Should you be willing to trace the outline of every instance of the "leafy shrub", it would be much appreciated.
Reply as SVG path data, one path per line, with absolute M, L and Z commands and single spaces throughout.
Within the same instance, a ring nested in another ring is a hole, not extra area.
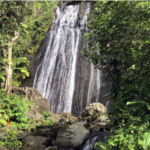
M 48 111 L 44 111 L 42 115 L 43 115 L 43 119 L 46 119 L 49 115 L 50 117 L 50 112 Z
M 149 126 L 150 118 L 150 105 L 149 103 L 150 91 L 148 90 L 150 86 L 150 81 L 149 79 L 145 81 L 143 79 L 143 83 L 139 85 L 134 82 L 138 79 L 133 77 L 132 76 L 132 81 L 128 82 L 129 78 L 125 78 L 124 82 L 120 83 L 120 90 L 118 90 L 118 94 L 116 97 L 115 102 L 111 104 L 108 111 L 108 115 L 112 123 L 113 122 L 114 123 L 111 129 L 111 135 L 107 138 L 108 143 L 97 142 L 95 146 L 101 150 L 109 149 L 110 150 L 116 150 L 120 149 L 125 150 L 149 150 L 150 148 L 150 124 Z
M 11 150 L 11 149 L 16 148 L 22 147 L 22 144 L 20 140 L 19 142 L 19 134 L 15 131 L 8 129 L 7 130 L 6 136 L 2 139 L 0 141 L 0 146 L 4 146 Z
M 6 126 L 8 122 L 14 125 L 22 127 L 24 126 L 24 128 L 26 124 L 28 120 L 28 118 L 27 117 L 23 117 L 25 113 L 29 110 L 29 104 L 33 104 L 27 100 L 23 100 L 20 96 L 15 95 L 7 96 L 8 95 L 4 92 L 2 93 L 0 93 L 0 121 L 1 127 L 4 126 Z
M 95 145 L 95 148 L 99 148 L 99 150 L 119 150 L 117 149 L 126 150 L 149 150 L 150 148 L 149 146 L 150 142 L 150 132 L 148 131 L 149 125 L 150 124 L 146 124 L 139 126 L 141 125 L 134 124 L 136 125 L 128 123 L 126 126 L 124 122 L 122 122 L 119 124 L 120 128 L 117 126 L 116 128 L 112 128 L 111 133 L 111 134 L 107 139 L 107 143 L 99 142 L 98 141 Z
M 102 148 L 100 149 L 115 150 L 145 150 L 150 149 L 150 136 L 149 132 L 150 112 L 150 73 L 149 69 L 150 59 L 150 54 L 148 48 L 150 45 L 149 39 L 145 30 L 149 24 L 150 10 L 149 12 L 150 3 L 144 2 L 119 2 L 112 1 L 114 2 L 104 1 L 103 2 L 97 1 L 94 10 L 91 14 L 89 18 L 89 26 L 91 29 L 89 33 L 85 34 L 85 39 L 88 40 L 88 46 L 82 51 L 84 56 L 88 57 L 89 61 L 94 63 L 96 68 L 98 68 L 102 70 L 105 76 L 112 84 L 111 91 L 109 97 L 113 102 L 109 107 L 108 115 L 110 120 L 113 124 L 111 131 L 111 135 L 107 138 L 108 143 L 103 143 L 95 144 Z
M 52 126 L 53 124 L 53 123 L 50 119 L 46 119 L 44 123 L 46 126 Z

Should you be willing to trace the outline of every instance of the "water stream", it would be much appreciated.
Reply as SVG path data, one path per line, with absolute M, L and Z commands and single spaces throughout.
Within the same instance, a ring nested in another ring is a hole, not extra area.
M 100 131 L 98 132 L 90 133 L 88 138 L 87 139 L 79 149 L 80 150 L 98 150 L 98 148 L 94 148 L 95 143 L 100 142 L 98 141 L 105 142 L 106 142 L 106 138 L 109 136 L 109 132 L 107 131 L 108 132 L 104 131 Z

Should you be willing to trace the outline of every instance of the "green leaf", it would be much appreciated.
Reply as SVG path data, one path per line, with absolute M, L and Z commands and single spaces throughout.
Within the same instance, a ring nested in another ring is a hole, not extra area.
M 22 28 L 23 26 L 26 30 L 28 27 L 28 26 L 24 24 L 22 24 Z
M 4 125 L 8 124 L 7 123 L 4 119 L 0 119 L 0 123 Z
M 146 132 L 145 134 L 144 132 L 143 138 L 144 140 L 139 141 L 139 142 L 145 150 L 147 149 L 147 146 L 150 146 L 150 132 Z
M 5 71 L 0 71 L 0 79 L 4 80 L 2 81 L 5 82 L 5 75 L 6 75 Z

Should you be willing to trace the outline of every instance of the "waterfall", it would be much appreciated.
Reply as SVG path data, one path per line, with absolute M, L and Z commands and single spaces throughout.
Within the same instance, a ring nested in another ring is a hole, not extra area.
M 88 104 L 90 104 L 92 99 L 93 94 L 92 94 L 94 87 L 94 83 L 97 83 L 96 84 L 96 102 L 100 101 L 99 100 L 100 90 L 100 71 L 98 69 L 94 69 L 94 66 L 91 62 L 91 72 L 89 86 L 88 92 L 88 96 L 87 101 L 88 99 Z M 93 81 L 95 80 L 95 82 Z
M 83 37 L 84 33 L 88 32 L 87 23 L 87 18 L 88 18 L 86 14 L 90 12 L 90 4 L 91 3 L 87 2 L 83 4 L 71 5 L 64 5 L 57 7 L 52 25 L 49 32 L 48 31 L 48 36 L 44 53 L 44 55 L 42 51 L 39 57 L 40 61 L 37 67 L 34 79 L 33 86 L 35 88 L 47 99 L 50 105 L 52 112 L 57 113 L 63 112 L 72 113 L 77 116 L 79 116 L 87 104 L 97 100 L 97 103 L 100 99 L 100 85 L 101 87 L 100 78 L 100 74 L 99 70 L 94 69 L 94 65 L 89 63 L 86 59 L 81 58 L 81 54 L 79 52 L 88 44 L 84 42 Z M 43 55 L 41 60 L 40 58 L 42 54 Z

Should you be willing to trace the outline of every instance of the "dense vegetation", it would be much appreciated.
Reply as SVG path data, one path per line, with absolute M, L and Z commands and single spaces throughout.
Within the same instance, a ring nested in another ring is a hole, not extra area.
M 8 129 L 8 132 L 7 132 L 5 137 L 0 139 L 0 146 L 4 146 L 8 148 L 9 149 L 17 148 L 22 146 L 22 141 L 19 140 L 19 135 L 17 131 L 17 130 L 21 130 L 26 131 L 26 130 L 31 132 L 36 130 L 36 128 L 42 124 L 43 125 L 50 127 L 53 125 L 53 122 L 46 118 L 51 114 L 47 111 L 44 111 L 43 113 L 43 117 L 44 121 L 43 123 L 27 117 L 26 114 L 26 113 L 32 108 L 28 106 L 34 105 L 34 103 L 20 96 L 13 94 L 10 96 L 8 96 L 6 92 L 1 92 L 0 95 L 0 129 L 4 128 L 2 127 L 7 127 L 11 126 L 15 128 L 15 130 L 12 130 Z
M 107 96 L 110 101 L 108 116 L 112 123 L 111 134 L 108 138 L 108 143 L 102 143 L 100 142 L 95 145 L 100 149 L 113 150 L 146 150 L 150 149 L 150 124 L 149 126 L 150 117 L 150 53 L 149 49 L 150 45 L 150 2 L 121 1 L 121 2 L 113 1 L 96 2 L 94 11 L 90 15 L 89 24 L 90 32 L 84 35 L 89 44 L 89 47 L 84 49 L 83 52 L 84 56 L 89 58 L 89 61 L 94 63 L 96 67 L 102 70 L 106 79 L 112 83 L 112 87 L 110 92 Z M 53 1 L 46 2 L 1 1 L 0 4 L 0 86 L 1 90 L 0 97 L 0 128 L 12 125 L 18 129 L 30 130 L 29 129 L 26 122 L 36 122 L 23 116 L 29 109 L 30 102 L 15 95 L 11 95 L 11 85 L 19 86 L 22 80 L 29 76 L 27 69 L 29 62 L 24 56 L 25 53 L 33 54 L 37 49 L 41 41 L 44 37 L 51 24 L 53 17 L 53 13 L 57 3 Z M 21 143 L 18 139 L 18 134 L 14 131 L 8 131 L 5 139 L 1 140 L 0 145 L 6 145 L 8 148 L 21 147 Z M 49 116 L 48 112 L 43 112 L 43 118 L 45 119 Z M 47 124 L 51 125 L 51 121 L 47 120 Z M 7 93 L 3 90 L 4 86 Z
M 0 67 L 1 65 L 0 72 L 0 82 L 1 86 L 5 84 L 5 90 L 7 90 L 7 94 L 10 95 L 11 93 L 11 83 L 14 85 L 19 86 L 22 80 L 26 78 L 26 76 L 29 76 L 29 72 L 27 71 L 27 67 L 29 64 L 29 60 L 28 62 L 27 58 L 23 57 L 25 53 L 29 53 L 33 54 L 37 49 L 42 39 L 44 38 L 47 31 L 51 24 L 54 15 L 53 12 L 57 5 L 57 2 L 53 1 L 46 2 L 34 2 L 12 1 L 1 1 L 0 4 Z
M 112 150 L 145 150 L 150 149 L 150 128 L 149 124 L 150 118 L 150 50 L 149 52 L 150 44 L 150 2 L 141 2 L 129 1 L 131 2 L 124 1 L 120 2 L 114 1 L 104 1 L 102 2 L 96 2 L 95 9 L 90 15 L 89 24 L 90 32 L 85 35 L 85 39 L 89 41 L 89 47 L 84 49 L 83 52 L 84 56 L 88 57 L 89 60 L 94 63 L 96 67 L 102 70 L 107 80 L 111 82 L 112 84 L 111 92 L 107 95 L 109 100 L 111 99 L 108 114 L 109 118 L 113 124 L 111 130 L 111 134 L 108 139 L 108 143 L 99 143 L 95 144 L 101 149 Z
M 0 146 L 4 146 L 8 148 L 8 149 L 12 149 L 17 148 L 22 146 L 22 141 L 19 140 L 19 135 L 17 130 L 24 130 L 34 131 L 37 126 L 29 127 L 29 124 L 35 123 L 40 125 L 41 123 L 27 117 L 26 114 L 30 108 L 29 109 L 29 105 L 35 105 L 26 99 L 18 96 L 12 93 L 11 89 L 12 85 L 19 86 L 22 80 L 29 76 L 29 72 L 27 71 L 27 67 L 30 63 L 25 56 L 25 54 L 31 54 L 35 53 L 40 43 L 44 38 L 52 22 L 54 15 L 53 13 L 57 6 L 57 2 L 53 1 L 37 2 L 38 1 L 33 2 L 29 1 L 30 2 L 20 1 L 0 1 L 0 129 L 6 126 L 6 127 L 13 126 L 17 131 L 10 130 L 9 129 L 5 137 L 0 139 Z M 52 124 L 51 120 L 48 120 L 49 112 L 43 112 L 43 119 L 45 120 L 44 125 L 51 126 Z

